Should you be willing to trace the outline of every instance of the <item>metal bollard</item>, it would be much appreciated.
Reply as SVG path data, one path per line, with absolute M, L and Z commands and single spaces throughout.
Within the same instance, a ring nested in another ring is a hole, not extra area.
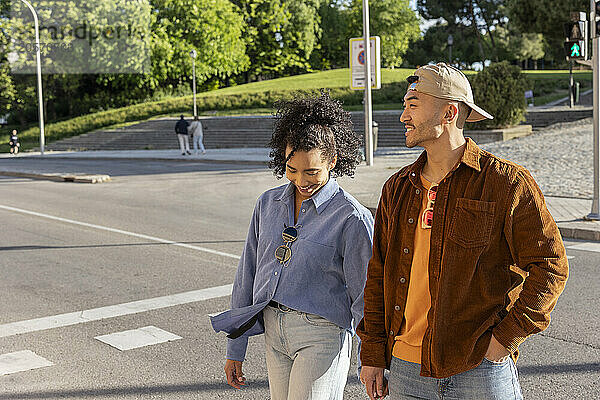
M 377 150 L 378 138 L 378 124 L 376 121 L 372 121 L 372 125 L 373 143 L 373 151 L 375 151 Z

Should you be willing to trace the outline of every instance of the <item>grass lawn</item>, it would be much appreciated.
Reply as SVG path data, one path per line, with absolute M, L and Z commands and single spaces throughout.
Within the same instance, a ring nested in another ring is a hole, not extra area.
M 349 87 L 350 81 L 350 70 L 346 68 L 333 70 L 317 72 L 301 75 L 250 83 L 216 90 L 208 92 L 200 93 L 199 96 L 210 96 L 228 94 L 234 94 L 253 93 L 274 90 L 306 90 L 324 88 L 345 87 Z M 381 68 L 382 84 L 398 82 L 403 81 L 414 72 L 414 69 L 400 68 L 395 69 Z M 569 79 L 569 72 L 565 70 L 534 70 L 530 71 L 522 71 L 531 79 Z M 592 71 L 574 71 L 574 80 L 592 80 Z M 467 75 L 475 74 L 475 71 L 462 71 Z
M 339 69 L 312 73 L 301 75 L 250 83 L 203 93 L 205 95 L 239 94 L 261 92 L 271 90 L 306 90 L 324 88 L 349 87 L 350 83 L 350 70 L 346 68 L 344 69 Z M 403 81 L 414 72 L 414 69 L 387 69 L 383 68 L 381 72 L 382 83 L 391 83 Z
M 569 76 L 569 70 L 528 70 L 526 71 L 521 71 L 525 74 L 531 79 L 566 79 L 568 82 Z M 577 70 L 573 72 L 574 80 L 592 80 L 592 71 L 581 71 Z

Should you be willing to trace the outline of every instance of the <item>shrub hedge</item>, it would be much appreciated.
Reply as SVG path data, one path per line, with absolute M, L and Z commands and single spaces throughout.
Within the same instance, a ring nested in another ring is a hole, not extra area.
M 492 115 L 495 119 L 482 121 L 470 125 L 468 129 L 502 128 L 514 126 L 525 120 L 526 104 L 524 92 L 532 88 L 532 84 L 522 72 L 519 67 L 505 62 L 499 62 L 491 65 L 477 74 L 470 77 L 475 103 Z

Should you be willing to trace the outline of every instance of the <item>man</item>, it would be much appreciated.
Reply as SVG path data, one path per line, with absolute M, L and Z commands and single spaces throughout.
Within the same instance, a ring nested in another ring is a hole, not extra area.
M 193 121 L 190 126 L 189 129 L 192 139 L 193 147 L 195 151 L 195 155 L 199 155 L 199 148 L 202 152 L 202 154 L 207 153 L 203 144 L 203 128 L 199 119 L 196 115 Z
M 17 134 L 17 130 L 13 130 L 10 137 L 9 142 L 10 150 L 10 154 L 15 155 L 17 155 L 19 151 L 20 146 L 19 139 Z
M 184 115 L 181 115 L 175 126 L 175 131 L 178 137 L 181 153 L 185 156 L 186 154 L 191 155 L 189 144 L 188 132 L 188 128 L 190 124 L 184 119 Z
M 557 227 L 546 207 L 540 190 L 527 169 L 489 154 L 463 135 L 464 123 L 494 118 L 475 104 L 469 82 L 459 70 L 444 64 L 422 66 L 409 79 L 409 88 L 404 98 L 405 108 L 399 120 L 406 125 L 406 147 L 422 146 L 425 150 L 417 161 L 394 174 L 384 185 L 375 220 L 373 255 L 369 265 L 364 297 L 365 301 L 364 318 L 357 330 L 362 342 L 361 357 L 362 365 L 361 378 L 371 399 L 384 397 L 389 393 L 393 399 L 419 398 L 424 399 L 454 398 L 459 399 L 522 399 L 515 363 L 519 345 L 529 336 L 548 327 L 551 312 L 567 281 L 568 267 L 564 246 Z M 389 386 L 384 376 L 385 368 L 390 369 Z

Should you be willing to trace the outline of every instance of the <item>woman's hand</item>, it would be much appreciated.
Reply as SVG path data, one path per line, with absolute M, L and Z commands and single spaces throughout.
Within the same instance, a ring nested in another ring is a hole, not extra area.
M 245 378 L 242 371 L 242 361 L 236 361 L 227 359 L 226 361 L 225 368 L 224 368 L 228 384 L 233 387 L 237 389 L 241 389 L 241 386 L 245 385 Z

